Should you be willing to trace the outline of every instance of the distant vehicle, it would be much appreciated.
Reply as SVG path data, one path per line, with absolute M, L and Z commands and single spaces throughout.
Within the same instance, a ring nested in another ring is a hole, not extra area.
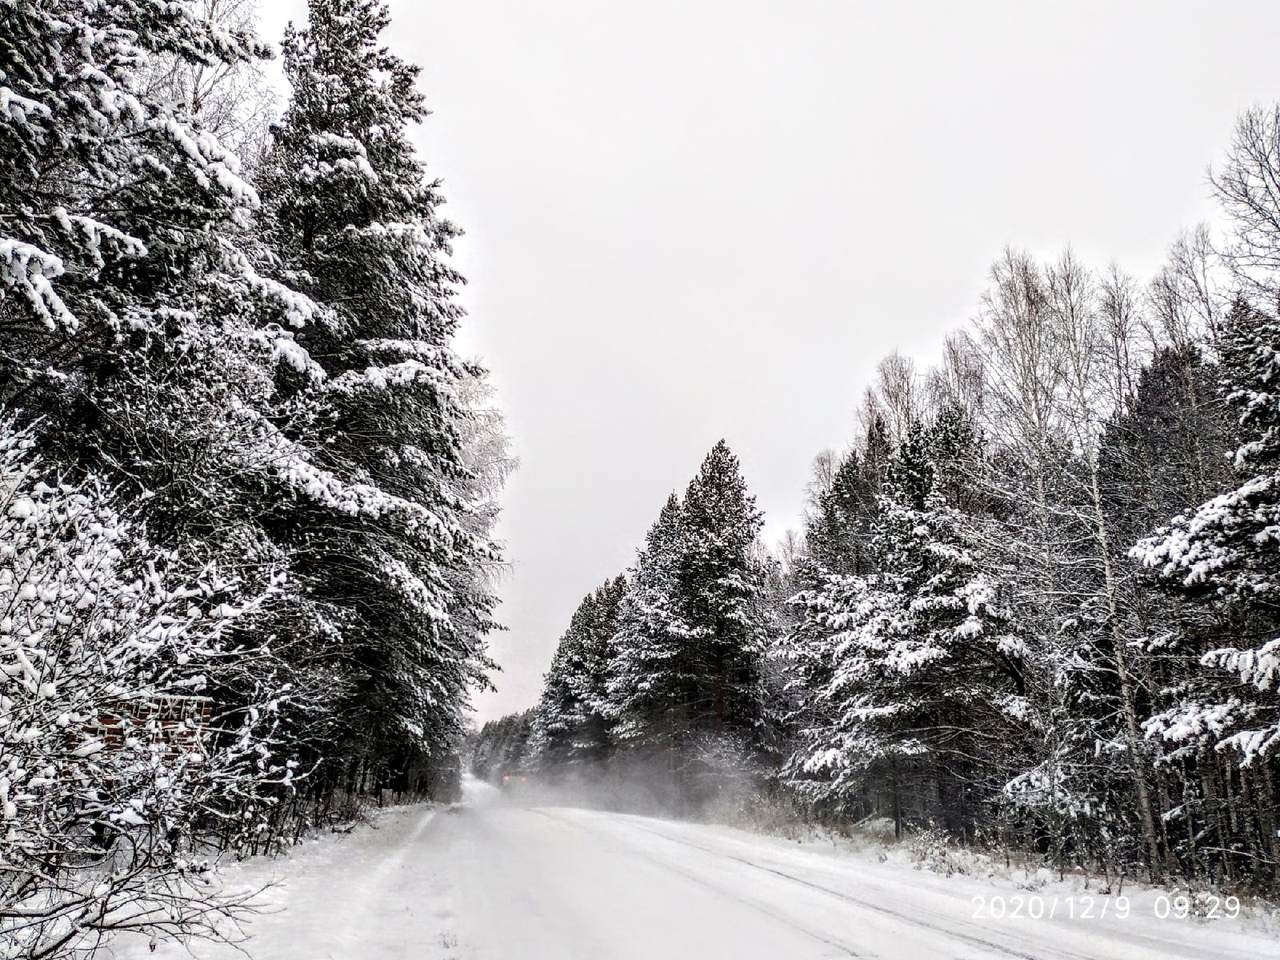
M 504 789 L 514 789 L 527 782 L 527 774 L 522 774 L 503 773 L 500 786 Z

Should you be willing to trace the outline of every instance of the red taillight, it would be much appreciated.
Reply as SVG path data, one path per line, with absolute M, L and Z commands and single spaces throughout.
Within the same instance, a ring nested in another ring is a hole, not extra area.
M 526 778 L 525 776 L 521 776 L 520 779 L 521 782 L 526 782 Z
M 510 775 L 503 775 L 503 780 L 505 781 L 509 781 L 510 777 Z

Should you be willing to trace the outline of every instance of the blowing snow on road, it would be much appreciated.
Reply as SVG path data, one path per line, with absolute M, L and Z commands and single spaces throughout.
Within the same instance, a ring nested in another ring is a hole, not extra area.
M 979 898 L 1032 896 L 1004 881 L 946 877 L 820 844 L 805 845 L 721 827 L 570 808 L 515 805 L 483 784 L 470 783 L 467 803 L 452 808 L 409 806 L 388 810 L 373 827 L 307 844 L 287 860 L 249 862 L 233 871 L 233 883 L 274 883 L 242 946 L 257 960 L 818 960 L 822 958 L 1043 958 L 1047 960 L 1237 960 L 1275 956 L 1275 939 L 1238 921 L 1157 920 L 1154 893 L 1134 893 L 1127 918 L 1069 919 L 1068 892 L 1038 894 L 1048 910 L 1056 898 L 1057 917 L 974 918 Z M 180 945 L 162 943 L 154 954 L 144 944 L 120 942 L 119 960 L 168 960 L 191 955 Z M 192 952 L 202 960 L 243 957 L 236 949 L 195 943 Z M 1073 907 L 1080 914 L 1086 894 L 1076 893 Z

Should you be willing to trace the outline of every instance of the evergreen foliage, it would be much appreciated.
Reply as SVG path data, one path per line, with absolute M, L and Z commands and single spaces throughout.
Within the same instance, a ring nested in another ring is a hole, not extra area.
M 522 713 L 509 715 L 486 723 L 469 741 L 470 769 L 473 775 L 483 780 L 502 782 L 502 778 L 520 774 L 526 765 L 535 717 L 535 710 L 529 710 Z
M 426 116 L 421 95 L 414 86 L 418 71 L 377 44 L 390 18 L 382 4 L 368 0 L 315 0 L 307 27 L 287 31 L 283 62 L 293 93 L 258 174 L 267 200 L 262 221 L 271 256 L 263 269 L 319 307 L 294 341 L 313 365 L 283 380 L 278 398 L 285 438 L 314 455 L 315 471 L 291 478 L 301 495 L 282 507 L 269 530 L 316 609 L 314 658 L 332 658 L 345 683 L 333 693 L 335 713 L 353 718 L 344 737 L 318 746 L 322 757 L 357 764 L 380 780 L 391 776 L 403 788 L 405 772 L 456 747 L 466 691 L 490 665 L 482 652 L 494 599 L 469 573 L 495 558 L 484 526 L 473 522 L 472 477 L 464 458 L 464 385 L 481 372 L 462 363 L 448 345 L 462 314 L 452 297 L 461 279 L 442 260 L 457 229 L 436 214 L 440 200 L 407 138 L 407 126 Z
M 699 803 L 711 798 L 740 767 L 759 763 L 769 739 L 763 704 L 763 657 L 772 615 L 765 601 L 766 567 L 756 546 L 762 518 L 746 488 L 738 461 L 722 440 L 709 453 L 682 498 L 670 494 L 628 574 L 608 582 L 582 601 L 555 652 L 534 723 L 530 749 L 534 766 L 553 777 L 569 772 L 641 781 L 670 804 Z
M 859 434 L 846 452 L 816 458 L 804 527 L 771 556 L 753 543 L 761 522 L 726 449 L 718 445 L 683 498 L 670 497 L 625 580 L 600 705 L 611 776 L 641 770 L 673 806 L 713 803 L 732 766 L 748 772 L 747 795 L 792 805 L 803 815 L 843 822 L 886 817 L 899 832 L 937 827 L 957 839 L 1037 850 L 1052 867 L 1229 881 L 1272 890 L 1280 880 L 1278 587 L 1280 322 L 1275 319 L 1280 241 L 1280 108 L 1251 110 L 1241 118 L 1227 164 L 1213 179 L 1233 234 L 1220 245 L 1202 228 L 1175 241 L 1166 264 L 1145 289 L 1118 269 L 1090 271 L 1069 251 L 1047 263 L 1010 249 L 993 265 L 990 288 L 973 323 L 947 340 L 941 366 L 923 374 L 896 352 L 882 361 L 858 411 Z M 533 748 L 545 770 L 565 769 L 586 673 L 577 616 L 548 675 Z
M 626 588 L 626 578 L 619 576 L 585 597 L 575 612 L 566 632 L 560 640 L 545 680 L 543 691 L 535 716 L 531 749 L 541 765 L 557 772 L 597 769 L 610 757 L 612 746 L 608 683 L 619 610 Z
M 866 815 L 874 794 L 884 792 L 899 832 L 908 811 L 919 821 L 936 817 L 956 834 L 971 834 L 990 812 L 989 801 L 1011 764 L 984 766 L 978 758 L 993 756 L 993 747 L 1017 742 L 1012 734 L 1025 711 L 1023 646 L 1000 599 L 1001 588 L 973 532 L 971 482 L 979 450 L 977 437 L 962 412 L 948 407 L 929 424 L 915 423 L 889 466 L 868 548 L 880 572 L 864 576 L 831 574 L 819 589 L 799 594 L 796 601 L 806 612 L 800 635 L 822 651 L 804 678 L 816 696 L 789 767 L 797 788 L 811 802 L 824 808 Z
M 450 344 L 463 316 L 453 297 L 462 280 L 446 263 L 457 229 L 437 215 L 441 199 L 408 140 L 408 128 L 426 116 L 415 70 L 378 44 L 390 17 L 375 0 L 313 0 L 307 25 L 289 30 L 283 49 L 291 96 L 260 157 L 262 91 L 256 65 L 271 52 L 253 37 L 243 4 L 52 0 L 0 3 L 0 445 L 0 649 L 9 660 L 1 686 L 0 789 L 13 810 L 2 899 L 43 906 L 0 919 L 28 956 L 78 956 L 120 925 L 158 936 L 214 935 L 213 917 L 238 907 L 213 895 L 192 862 L 193 849 L 273 850 L 376 790 L 446 797 L 456 792 L 467 690 L 486 681 L 485 633 L 493 629 L 496 495 L 513 464 L 482 368 L 459 360 Z M 93 752 L 95 726 L 111 719 L 155 731 L 181 719 L 186 737 L 179 747 L 143 736 Z M 84 755 L 57 758 L 45 735 L 83 739 Z M 176 703 L 199 703 L 191 716 L 170 717 Z

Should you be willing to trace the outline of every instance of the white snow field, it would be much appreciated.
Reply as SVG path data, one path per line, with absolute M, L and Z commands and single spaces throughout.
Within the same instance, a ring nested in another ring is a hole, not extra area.
M 264 895 L 271 911 L 253 921 L 244 947 L 255 960 L 800 960 L 849 957 L 912 960 L 976 958 L 1043 958 L 1047 960 L 1226 960 L 1280 957 L 1280 940 L 1244 920 L 1157 919 L 1155 892 L 1134 893 L 1127 916 L 1086 919 L 1084 893 L 1047 887 L 1033 894 L 1006 881 L 945 877 L 865 855 L 718 827 L 559 807 L 522 807 L 504 803 L 487 788 L 472 785 L 468 802 L 456 808 L 402 807 L 387 811 L 374 826 L 309 842 L 284 860 L 249 862 L 232 870 L 232 883 L 259 884 L 277 875 L 280 883 Z M 110 955 L 123 960 L 244 957 L 227 946 L 161 944 L 153 954 L 140 942 L 120 942 Z M 1042 897 L 1042 919 L 974 919 L 975 897 L 1014 897 Z

